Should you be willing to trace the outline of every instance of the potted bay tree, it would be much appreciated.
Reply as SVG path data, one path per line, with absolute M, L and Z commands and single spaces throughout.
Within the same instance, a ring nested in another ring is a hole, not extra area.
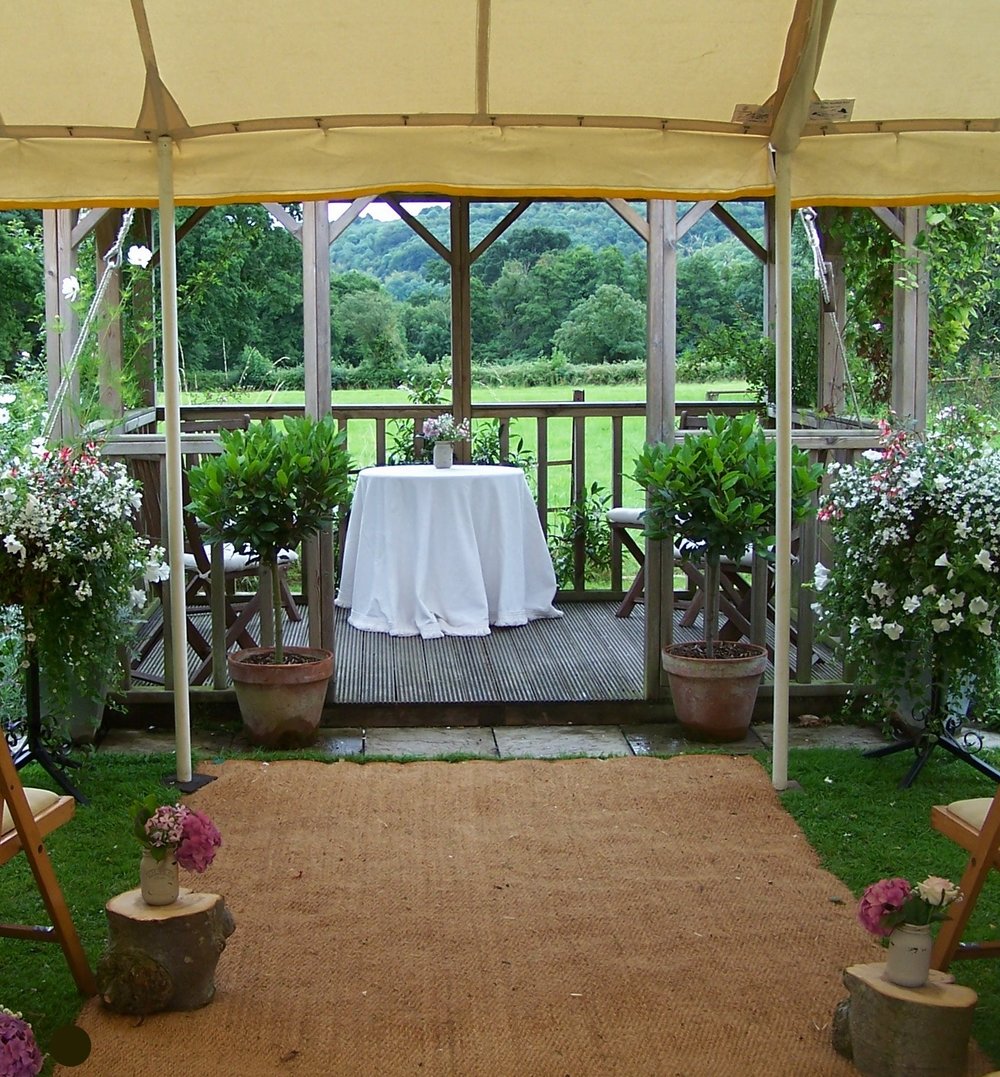
M 222 453 L 205 457 L 189 474 L 190 510 L 201 521 L 207 542 L 226 541 L 269 568 L 275 646 L 246 649 L 230 654 L 228 664 L 247 734 L 253 743 L 274 747 L 308 744 L 316 735 L 333 667 L 333 654 L 325 649 L 286 646 L 284 642 L 281 583 L 277 564 L 280 551 L 294 550 L 333 519 L 337 506 L 347 501 L 350 458 L 346 448 L 346 430 L 338 430 L 331 416 L 319 421 L 304 417 L 257 423 L 244 430 L 221 430 Z
M 738 566 L 750 550 L 766 552 L 773 543 L 776 491 L 776 447 L 752 412 L 730 417 L 708 415 L 707 429 L 675 441 L 646 444 L 635 464 L 634 478 L 647 493 L 647 506 L 643 518 L 646 538 L 674 540 L 680 558 L 701 562 L 704 579 L 704 640 L 663 647 L 662 658 L 678 720 L 690 732 L 705 739 L 723 741 L 741 740 L 749 728 L 760 680 L 766 665 L 766 648 L 748 642 L 719 640 L 719 603 L 723 557 Z M 800 450 L 793 450 L 792 483 L 792 518 L 797 522 L 811 513 L 823 469 Z

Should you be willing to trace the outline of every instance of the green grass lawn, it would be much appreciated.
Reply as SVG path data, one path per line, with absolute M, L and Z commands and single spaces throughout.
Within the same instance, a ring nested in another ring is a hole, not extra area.
M 932 759 L 911 790 L 896 788 L 911 762 L 908 753 L 880 760 L 865 759 L 857 750 L 809 749 L 790 752 L 789 773 L 803 788 L 783 794 L 783 803 L 802 828 L 823 864 L 858 896 L 869 883 L 890 875 L 903 875 L 916 882 L 933 873 L 958 879 L 966 861 L 963 851 L 929 828 L 930 806 L 969 796 L 992 794 L 990 782 L 965 765 L 943 757 Z M 47 844 L 87 953 L 95 964 L 106 939 L 105 902 L 113 895 L 137 885 L 139 846 L 129 834 L 129 805 L 154 790 L 167 797 L 160 780 L 173 770 L 172 757 L 101 754 L 88 758 L 79 779 L 93 803 L 79 809 L 73 821 L 51 834 Z M 0 938 L 0 1005 L 23 1012 L 34 1028 L 44 1051 L 55 1028 L 72 1022 L 82 1005 L 59 946 Z M 985 1051 L 1000 1062 L 1000 961 L 957 962 L 951 969 L 958 981 L 974 988 L 979 995 L 974 1034 Z M 5 921 L 44 922 L 44 913 L 23 857 L 18 857 L 0 872 L 0 915 Z M 981 937 L 997 937 L 1000 920 L 1000 878 L 993 877 L 979 902 L 972 929 Z M 46 775 L 32 765 L 23 774 L 28 783 L 48 785 Z M 859 960 L 866 936 L 858 924 Z M 830 969 L 830 976 L 839 978 L 841 969 Z
M 902 791 L 897 786 L 914 761 L 909 752 L 881 759 L 864 759 L 857 750 L 811 749 L 791 752 L 788 774 L 802 786 L 802 790 L 784 792 L 782 800 L 818 853 L 823 866 L 845 882 L 858 897 L 870 883 L 889 876 L 903 876 L 915 884 L 930 875 L 942 875 L 958 883 L 967 861 L 967 853 L 929 826 L 931 806 L 969 797 L 993 795 L 996 786 L 966 764 L 936 753 L 911 788 Z M 973 988 L 979 995 L 973 1035 L 994 1061 L 1000 1065 L 1000 960 L 957 961 L 950 970 L 958 982 Z M 1000 873 L 994 873 L 978 902 L 966 937 L 979 939 L 1000 938 Z M 1000 753 L 993 752 L 990 762 L 1000 764 Z M 859 939 L 866 937 L 859 924 Z
M 624 385 L 574 385 L 518 387 L 473 386 L 474 403 L 572 401 L 574 389 L 582 389 L 589 402 L 604 402 L 643 401 L 645 397 L 645 384 L 628 384 Z M 261 390 L 230 395 L 185 394 L 184 403 L 233 403 L 242 402 L 257 404 L 303 404 L 304 392 L 280 390 L 276 391 Z M 338 389 L 332 395 L 334 405 L 408 403 L 407 393 L 398 389 Z M 677 383 L 675 398 L 679 401 L 698 401 L 707 399 L 707 393 L 718 391 L 743 391 L 747 383 L 736 380 L 721 380 L 704 383 Z

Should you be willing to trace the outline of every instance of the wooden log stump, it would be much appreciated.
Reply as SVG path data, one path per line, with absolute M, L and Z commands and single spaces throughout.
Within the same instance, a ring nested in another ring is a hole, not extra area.
M 146 1014 L 166 1009 L 189 1010 L 204 1006 L 215 996 L 214 976 L 218 959 L 236 925 L 221 896 L 193 892 L 182 888 L 176 902 L 165 906 L 147 906 L 138 888 L 113 897 L 106 905 L 110 942 L 97 967 L 98 990 L 106 1006 L 117 1013 Z
M 968 1050 L 977 995 L 972 989 L 955 984 L 952 976 L 932 969 L 927 985 L 920 988 L 901 987 L 883 979 L 884 963 L 849 966 L 844 972 L 843 981 L 851 997 L 839 1004 L 834 1017 L 833 1036 L 834 1048 L 849 1058 L 864 1077 L 966 1077 L 968 1062 Z

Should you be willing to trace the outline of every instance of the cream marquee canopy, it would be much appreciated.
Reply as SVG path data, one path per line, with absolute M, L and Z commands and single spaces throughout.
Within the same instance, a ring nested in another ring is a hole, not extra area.
M 174 195 L 179 204 L 355 196 L 387 191 L 495 196 L 760 197 L 775 193 L 770 144 L 793 154 L 790 197 L 794 205 L 1000 200 L 1000 63 L 1000 4 L 995 0 L 440 0 L 299 0 L 286 4 L 248 0 L 6 0 L 0 57 L 0 206 L 155 205 L 158 199 L 156 137 L 171 137 Z

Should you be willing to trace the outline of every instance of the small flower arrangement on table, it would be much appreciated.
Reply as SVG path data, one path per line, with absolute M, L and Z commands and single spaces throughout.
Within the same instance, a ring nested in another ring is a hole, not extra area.
M 886 878 L 870 885 L 864 892 L 859 902 L 857 915 L 862 926 L 876 937 L 885 938 L 890 936 L 895 928 L 904 924 L 924 926 L 947 919 L 950 905 L 961 899 L 962 895 L 958 887 L 947 878 L 931 876 L 916 886 L 903 877 Z
M 171 855 L 184 870 L 202 873 L 210 866 L 222 841 L 219 831 L 210 818 L 204 813 L 180 804 L 157 806 L 152 796 L 133 807 L 133 826 L 135 836 L 154 860 L 162 861 Z
M 438 442 L 456 442 L 468 440 L 471 436 L 471 426 L 468 418 L 457 424 L 452 413 L 445 413 L 435 417 L 430 417 L 423 422 L 422 435 L 426 445 L 432 445 Z
M 41 1071 L 44 1061 L 44 1057 L 38 1046 L 31 1025 L 18 1013 L 0 1006 L 0 1074 L 4 1077 L 34 1077 Z

